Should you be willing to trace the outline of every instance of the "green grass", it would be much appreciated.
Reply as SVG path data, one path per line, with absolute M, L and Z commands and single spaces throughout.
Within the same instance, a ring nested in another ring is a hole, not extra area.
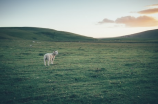
M 77 42 L 82 41 L 86 42 L 88 41 L 92 41 L 96 40 L 96 39 L 88 37 L 83 36 L 73 33 L 61 31 L 59 31 L 51 29 L 44 28 L 28 27 L 1 27 L 0 30 L 0 39 L 18 40 L 20 39 L 20 40 L 22 39 L 27 40 L 46 41 L 66 41 L 64 42 L 70 41 L 68 42 L 73 41 Z
M 70 42 L 57 42 L 39 41 L 34 43 L 30 40 L 10 40 L 2 39 L 0 42 L 0 86 L 0 103 L 3 104 L 156 104 L 158 101 L 158 60 L 158 43 L 94 43 Z M 56 58 L 53 65 L 45 67 L 43 61 L 43 55 L 48 52 L 49 53 L 55 50 L 58 50 L 59 54 Z M 29 47 L 31 43 L 33 46 Z

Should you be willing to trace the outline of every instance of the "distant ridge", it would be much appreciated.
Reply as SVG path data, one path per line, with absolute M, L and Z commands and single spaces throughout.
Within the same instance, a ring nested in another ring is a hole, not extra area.
M 90 41 L 94 40 L 94 38 L 83 36 L 73 33 L 61 31 L 59 31 L 51 29 L 44 28 L 30 27 L 0 27 L 0 39 L 10 39 L 14 40 L 16 39 L 31 40 L 35 40 L 52 41 Z
M 142 32 L 129 35 L 118 37 L 119 38 L 127 38 L 140 39 L 153 39 L 157 38 L 158 40 L 158 29 L 154 29 L 156 30 L 150 30 Z
M 158 44 L 158 29 L 146 31 L 134 34 L 119 37 L 111 38 L 100 38 L 100 39 L 88 37 L 73 33 L 61 31 L 59 31 L 52 29 L 45 28 L 31 27 L 0 27 L 0 40 L 5 40 L 3 39 L 12 40 L 26 40 L 43 41 L 66 42 L 116 42 L 114 43 L 119 42 L 157 42 Z

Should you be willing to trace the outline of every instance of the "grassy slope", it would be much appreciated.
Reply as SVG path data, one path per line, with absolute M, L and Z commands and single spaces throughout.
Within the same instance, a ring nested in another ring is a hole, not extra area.
M 147 39 L 156 39 L 154 38 L 158 39 L 158 29 L 154 29 L 156 30 L 150 30 L 138 33 L 133 34 L 120 37 L 121 38 L 131 38 L 138 39 L 136 38 Z
M 148 42 L 149 43 L 154 42 L 158 42 L 158 29 L 154 29 L 156 30 L 151 30 L 138 33 L 124 36 L 115 38 L 104 38 L 100 39 L 100 41 L 109 42 L 116 42 L 121 43 L 119 42 L 133 43 L 137 43 L 135 42 L 139 43 Z
M 4 28 L 0 28 L 0 38 L 3 39 L 13 39 L 11 40 L 16 39 L 33 40 L 37 40 L 54 41 L 91 41 L 95 39 L 88 37 L 86 37 L 72 33 L 60 31 L 58 31 L 50 29 L 41 28 L 25 27 L 6 27 Z
M 158 42 L 158 30 L 153 30 L 140 33 L 129 35 L 123 37 L 104 39 L 96 39 L 79 35 L 77 34 L 66 32 L 53 30 L 53 29 L 40 28 L 30 27 L 1 27 L 0 30 L 0 39 L 18 40 L 21 39 L 25 40 L 42 41 L 59 41 L 68 42 L 73 41 L 80 42 L 78 41 L 91 42 L 111 42 L 115 43 L 126 42 Z
M 62 42 L 58 42 L 40 41 L 40 43 L 34 42 L 33 44 L 31 40 L 8 40 L 2 39 L 0 45 L 0 72 L 0 104 L 61 104 L 65 103 L 70 104 L 127 104 L 154 104 L 158 102 L 158 63 L 158 44 L 156 43 L 96 43 Z M 51 52 L 54 50 L 58 50 L 59 54 L 56 58 L 54 64 L 46 68 L 43 63 L 43 55 L 47 52 Z M 29 47 L 30 43 L 34 46 Z

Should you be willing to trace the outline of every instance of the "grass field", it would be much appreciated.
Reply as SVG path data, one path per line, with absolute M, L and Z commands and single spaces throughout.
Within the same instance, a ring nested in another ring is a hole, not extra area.
M 1 104 L 154 104 L 158 103 L 158 43 L 94 43 L 72 42 L 57 42 L 37 41 L 36 40 L 34 44 L 31 40 L 8 40 L 2 39 L 0 42 L 0 101 Z M 43 56 L 45 53 L 49 53 L 55 50 L 58 50 L 59 54 L 56 58 L 53 65 L 48 66 L 44 66 L 43 60 Z

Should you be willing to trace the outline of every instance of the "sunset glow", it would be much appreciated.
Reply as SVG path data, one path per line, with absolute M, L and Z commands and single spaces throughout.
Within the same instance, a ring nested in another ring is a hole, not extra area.
M 61 31 L 66 31 L 82 35 L 96 38 L 111 37 L 116 37 L 120 36 L 127 35 L 153 29 L 158 29 L 158 1 L 156 0 L 100 0 L 0 0 L 0 27 L 40 27 L 53 29 Z

